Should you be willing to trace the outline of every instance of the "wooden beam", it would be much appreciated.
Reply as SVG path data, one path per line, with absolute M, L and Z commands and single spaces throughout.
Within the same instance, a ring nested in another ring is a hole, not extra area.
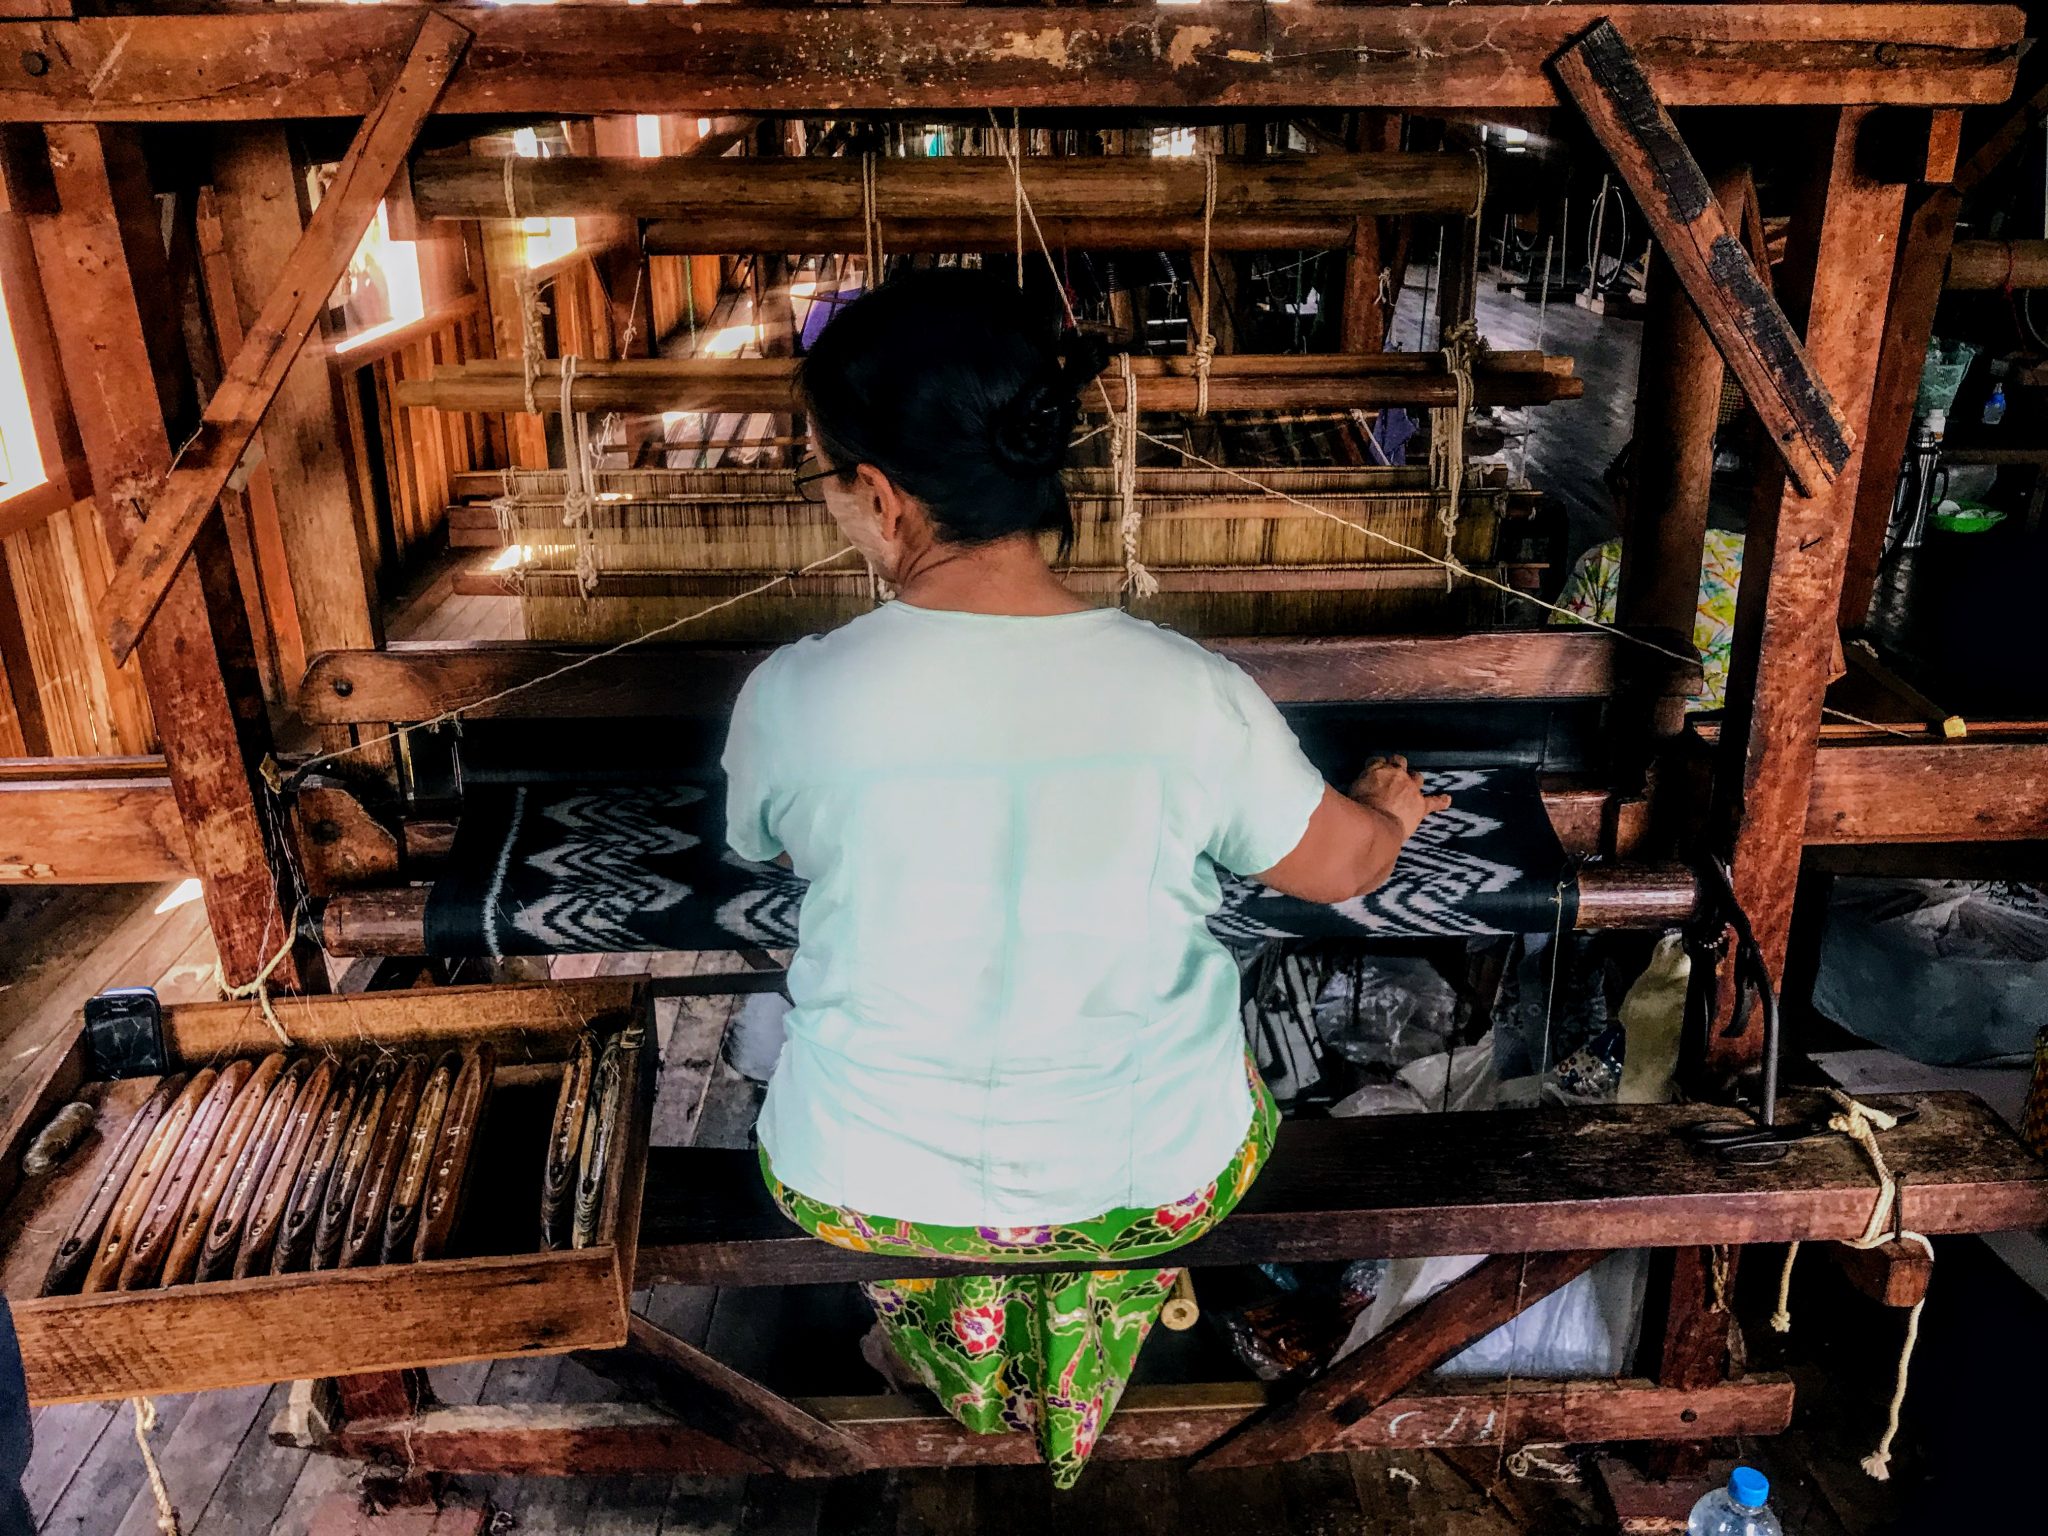
M 585 1367 L 667 1408 L 682 1422 L 787 1475 L 808 1477 L 849 1476 L 867 1469 L 866 1449 L 858 1440 L 636 1314 L 630 1321 L 627 1345 L 619 1350 L 578 1352 L 575 1358 Z
M 302 348 L 290 362 L 264 420 L 262 464 L 251 478 L 251 498 L 268 512 L 266 535 L 276 541 L 286 584 L 276 605 L 287 610 L 296 633 L 292 647 L 298 665 L 287 670 L 283 686 L 296 690 L 306 656 L 322 650 L 377 645 L 381 640 L 370 570 L 334 378 L 317 348 Z M 221 133 L 213 158 L 220 247 L 208 293 L 223 327 L 222 354 L 240 356 L 245 330 L 265 323 L 258 304 L 288 281 L 306 227 L 301 213 L 303 177 L 282 127 L 255 126 Z
M 1825 744 L 1814 755 L 1803 837 L 1808 845 L 2048 840 L 2048 742 L 1899 740 Z
M 1576 930 L 1665 929 L 1694 919 L 1700 906 L 1695 875 L 1683 866 L 1596 865 L 1582 869 L 1577 876 Z M 321 908 L 320 929 L 325 947 L 334 955 L 427 955 L 426 908 L 432 892 L 429 885 L 407 885 L 346 891 L 327 900 Z
M 421 212 L 438 218 L 627 214 L 648 220 L 645 249 L 656 254 L 698 254 L 757 250 L 860 251 L 865 240 L 863 161 L 854 155 L 825 158 L 424 158 L 414 167 L 414 201 Z M 1469 210 L 1479 192 L 1479 169 L 1469 158 L 1437 154 L 1383 153 L 1218 159 L 1216 214 L 1208 233 L 1212 248 L 1226 250 L 1317 248 L 1345 243 L 1359 211 L 1391 214 Z M 1201 164 L 1188 158 L 1027 158 L 1022 172 L 1041 234 L 1052 246 L 1149 250 L 1202 243 L 1205 187 Z M 882 158 L 875 167 L 874 209 L 890 251 L 1004 251 L 1014 247 L 1013 176 L 1006 161 L 993 157 Z
M 1668 256 L 1653 246 L 1636 398 L 1631 495 L 1623 511 L 1625 522 L 1616 613 L 1623 625 L 1656 629 L 1690 640 L 1695 630 L 1724 366 Z M 1715 178 L 1714 195 L 1731 227 L 1741 224 L 1746 172 L 1737 170 Z
M 1424 407 L 1454 402 L 1456 388 L 1439 355 L 1369 352 L 1357 354 L 1232 354 L 1212 359 L 1209 395 L 1211 410 L 1337 409 L 1394 404 Z M 796 360 L 785 357 L 725 359 L 640 359 L 577 362 L 571 404 L 578 410 L 789 412 L 795 401 Z M 526 396 L 523 371 L 517 360 L 483 360 L 436 369 L 430 377 L 402 382 L 394 395 L 400 405 L 483 412 L 522 411 Z M 1529 352 L 1485 353 L 1472 370 L 1477 404 L 1523 406 L 1581 397 L 1584 387 L 1568 358 Z M 1133 358 L 1140 409 L 1149 412 L 1186 412 L 1195 409 L 1196 381 L 1190 359 L 1174 355 Z M 1115 410 L 1126 409 L 1121 378 L 1111 373 L 1081 396 L 1086 411 Z M 534 391 L 543 414 L 560 411 L 559 387 Z
M 206 408 L 198 435 L 183 449 L 103 596 L 98 609 L 116 659 L 125 661 L 162 601 L 218 497 L 249 447 L 263 415 L 278 393 L 367 228 L 379 203 L 470 42 L 470 32 L 442 15 L 427 14 L 402 69 L 365 119 L 334 179 Z
M 162 758 L 109 759 L 119 772 L 78 768 L 78 760 L 40 759 L 0 765 L 28 772 L 0 772 L 0 883 L 147 883 L 182 878 L 193 870 L 189 841 L 179 815 L 170 777 Z
M 1732 829 L 1730 848 L 1736 898 L 1748 915 L 1772 975 L 1778 974 L 1785 956 L 1820 724 L 1862 457 L 1857 450 L 1822 494 L 1804 498 L 1788 487 L 1775 496 L 1767 475 L 1750 513 L 1742 589 L 1738 599 L 1726 715 L 1715 776 L 1719 824 Z M 1869 415 L 1906 189 L 1873 181 L 1857 167 L 1857 143 L 1864 112 L 1843 111 L 1811 180 L 1815 207 L 1794 226 L 1782 283 L 1797 299 L 1806 292 L 1806 351 L 1857 435 Z M 1704 1062 L 1712 1071 L 1755 1060 L 1761 1049 L 1761 1010 L 1753 1010 L 1747 1031 L 1733 1038 L 1716 1022 Z M 1716 977 L 1713 1019 L 1724 1022 L 1733 1014 L 1733 979 L 1725 965 Z
M 2017 240 L 1976 240 L 1955 242 L 1950 253 L 1945 282 L 1947 290 L 2033 289 L 2048 286 L 2048 239 L 2021 239 Z
M 459 709 L 473 718 L 717 717 L 728 713 L 746 676 L 770 653 L 766 648 L 642 648 L 612 656 L 585 649 L 510 642 L 482 644 L 405 643 L 374 652 L 335 652 L 314 658 L 299 696 L 299 715 L 310 723 L 339 725 L 422 721 Z M 1277 703 L 1364 703 L 1598 699 L 1614 691 L 1621 639 L 1590 628 L 1548 627 L 1452 635 L 1218 639 L 1203 643 L 1245 669 Z M 1697 673 L 1674 665 L 1673 687 L 1696 686 Z
M 1859 1292 L 1886 1307 L 1910 1308 L 1925 1299 L 1933 1270 L 1933 1258 L 1911 1243 L 1893 1242 L 1871 1250 L 1840 1243 L 1826 1245 L 1824 1251 Z
M 1382 1406 L 1420 1377 L 1589 1269 L 1607 1255 L 1594 1251 L 1491 1256 L 1409 1311 L 1352 1354 L 1334 1364 L 1293 1397 L 1258 1412 L 1194 1462 L 1192 1471 L 1213 1471 L 1287 1461 L 1333 1449 L 1343 1430 Z
M 1394 1116 L 1286 1123 L 1266 1171 L 1230 1219 L 1174 1256 L 1191 1267 L 1385 1256 L 1535 1252 L 1631 1246 L 1663 1247 L 1845 1239 L 1860 1236 L 1871 1206 L 1869 1167 L 1850 1141 L 1833 1136 L 1794 1145 L 1785 1161 L 1764 1167 L 1730 1165 L 1679 1141 L 1677 1130 L 1714 1114 L 1709 1106 L 1608 1106 L 1485 1117 Z M 651 1150 L 634 1282 L 722 1285 L 818 1284 L 978 1272 L 974 1264 L 841 1249 L 809 1237 L 784 1218 L 758 1180 L 747 1181 L 750 1152 L 657 1147 Z M 1887 1095 L 1885 1105 L 1915 1107 L 1920 1116 L 1884 1136 L 1887 1158 L 1914 1173 L 1900 1185 L 1906 1226 L 1931 1234 L 2015 1229 L 2048 1219 L 2048 1172 L 1989 1107 L 1966 1093 Z M 1787 1118 L 1813 1105 L 1791 1094 Z
M 1055 14 L 1024 5 L 896 12 L 886 7 L 828 8 L 792 29 L 787 10 L 758 4 L 694 8 L 587 6 L 461 12 L 479 43 L 446 103 L 448 111 L 510 117 L 626 113 L 853 112 L 957 107 L 1283 109 L 1357 105 L 1432 110 L 1555 106 L 1559 98 L 1540 63 L 1603 15 L 1632 38 L 1674 105 L 1773 105 L 1883 101 L 1927 105 L 2001 102 L 2012 91 L 2022 12 L 2006 5 L 1934 4 L 1516 6 L 1483 4 L 1446 9 L 1401 7 L 1220 7 L 1193 13 L 1120 12 Z M 5 57 L 34 59 L 0 89 L 0 118 L 30 121 L 218 121 L 361 115 L 410 44 L 420 10 L 408 6 L 292 11 L 260 6 L 219 14 L 119 16 L 5 24 Z
M 1402 1449 L 1774 1434 L 1789 1426 L 1795 1396 L 1790 1378 L 1762 1373 L 1697 1392 L 1674 1391 L 1640 1380 L 1483 1382 L 1428 1387 L 1395 1399 L 1343 1432 L 1342 1451 Z M 334 1454 L 434 1471 L 492 1475 L 606 1476 L 626 1474 L 736 1476 L 764 1470 L 758 1461 L 645 1403 L 437 1407 L 417 1417 L 345 1423 L 324 1448 Z M 870 1466 L 951 1468 L 978 1465 L 1031 1465 L 1040 1460 L 1033 1439 L 1023 1434 L 973 1435 L 941 1412 L 896 1397 L 798 1399 L 798 1404 L 861 1442 Z M 1105 1426 L 1093 1456 L 1102 1461 L 1179 1458 L 1193 1454 L 1260 1408 L 1267 1398 L 1256 1384 L 1131 1388 Z
M 1872 472 L 1860 477 L 1837 619 L 1843 629 L 1861 629 L 1868 615 L 1896 493 L 1898 473 L 1908 445 L 1920 378 L 1931 338 L 1961 204 L 1961 194 L 1944 185 L 1916 192 L 1888 298 L 1888 320 L 1881 340 L 1865 453 Z
M 1849 464 L 1853 435 L 1700 169 L 1688 150 L 1640 62 L 1612 22 L 1603 20 L 1553 59 L 1553 68 L 1631 191 L 1726 365 L 1736 374 L 1796 485 L 1809 496 L 1832 482 Z
M 1919 379 L 1942 287 L 1962 198 L 1982 184 L 2048 115 L 2048 85 L 2044 85 L 1995 129 L 1950 178 L 1942 164 L 1929 164 L 1929 179 L 1939 184 L 1916 193 L 1895 276 L 1864 453 L 1877 472 L 1861 479 L 1839 611 L 1841 625 L 1855 629 L 1864 623 L 1875 587 L 1896 481 L 1910 432 Z M 1931 132 L 1931 156 L 1946 142 L 1946 134 Z M 1936 113 L 1943 128 L 1952 113 Z
M 139 147 L 122 135 L 87 127 L 54 127 L 48 132 L 62 211 L 29 219 L 44 290 L 61 297 L 51 308 L 53 331 L 110 551 L 118 560 L 139 530 L 139 504 L 170 467 L 171 452 L 144 307 L 161 304 L 164 254 L 155 204 L 143 174 Z M 208 915 L 229 982 L 248 981 L 271 957 L 290 928 L 269 861 L 265 812 L 258 804 L 248 754 L 262 719 L 240 720 L 220 664 L 215 627 L 198 570 L 177 573 L 140 661 L 194 870 L 204 883 Z M 297 974 L 288 960 L 277 979 L 291 986 Z

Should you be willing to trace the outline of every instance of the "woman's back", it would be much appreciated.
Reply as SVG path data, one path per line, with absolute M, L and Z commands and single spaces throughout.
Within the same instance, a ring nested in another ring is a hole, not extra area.
M 786 851 L 810 884 L 791 981 L 790 1041 L 764 1106 L 759 1133 L 780 1178 L 822 1200 L 914 1221 L 1024 1225 L 1173 1200 L 1210 1177 L 1240 1143 L 1250 1116 L 1233 963 L 1203 925 L 1218 896 L 1213 861 L 1249 873 L 1274 865 L 1298 843 L 1325 787 L 1271 705 L 1239 670 L 1188 641 L 1110 609 L 1017 618 L 897 604 L 773 657 L 743 696 L 728 754 L 733 847 L 756 859 Z

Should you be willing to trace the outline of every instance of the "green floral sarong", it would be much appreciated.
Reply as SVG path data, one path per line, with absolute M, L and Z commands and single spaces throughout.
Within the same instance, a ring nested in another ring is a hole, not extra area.
M 1058 1488 L 1075 1482 L 1129 1379 L 1139 1350 L 1180 1274 L 1177 1269 L 1045 1269 L 994 1275 L 878 1282 L 863 1285 L 894 1351 L 958 1421 L 974 1433 L 1033 1432 Z M 1236 1208 L 1269 1155 L 1280 1116 L 1270 1094 L 1253 1070 L 1254 1115 L 1244 1143 L 1216 1180 L 1162 1208 L 1120 1208 L 1080 1222 L 1022 1227 L 959 1227 L 909 1222 L 853 1211 L 809 1198 L 778 1181 L 763 1150 L 761 1168 L 773 1197 L 790 1218 L 813 1236 L 856 1251 L 963 1259 L 1073 1258 L 1078 1264 L 1141 1259 L 1164 1254 L 1204 1234 Z

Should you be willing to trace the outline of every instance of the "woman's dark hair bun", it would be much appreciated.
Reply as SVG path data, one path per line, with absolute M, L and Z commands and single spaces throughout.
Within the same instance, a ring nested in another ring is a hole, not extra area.
M 1050 363 L 992 418 L 990 425 L 994 451 L 1005 469 L 1023 479 L 1057 473 L 1062 468 L 1078 417 L 1080 394 L 1107 364 L 1108 348 L 1102 338 L 1085 333 L 1065 332 Z

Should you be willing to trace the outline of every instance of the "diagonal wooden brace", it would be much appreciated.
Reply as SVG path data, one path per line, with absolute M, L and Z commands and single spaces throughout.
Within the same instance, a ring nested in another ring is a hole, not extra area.
M 1849 464 L 1854 435 L 1814 370 L 1795 332 L 1619 31 L 1604 19 L 1551 60 L 1558 82 L 1578 107 L 1636 199 L 1719 352 L 1746 392 L 1800 492 L 1811 497 Z
M 1592 1267 L 1607 1255 L 1602 1249 L 1490 1257 L 1397 1320 L 1389 1328 L 1323 1374 L 1292 1399 L 1269 1405 L 1192 1462 L 1193 1470 L 1237 1468 L 1288 1461 L 1331 1448 L 1342 1432 L 1400 1393 L 1415 1380 Z
M 175 462 L 132 545 L 102 597 L 98 612 L 116 662 L 125 662 L 161 603 L 340 279 L 376 210 L 471 41 L 471 32 L 438 12 L 425 18 L 401 71 L 364 120 L 322 201 L 204 410 L 199 431 Z
M 866 1470 L 870 1460 L 857 1440 L 691 1345 L 638 1316 L 631 1318 L 625 1349 L 577 1352 L 575 1358 L 589 1369 L 636 1390 L 675 1415 L 681 1422 L 757 1459 L 776 1472 L 793 1477 L 846 1476 Z

